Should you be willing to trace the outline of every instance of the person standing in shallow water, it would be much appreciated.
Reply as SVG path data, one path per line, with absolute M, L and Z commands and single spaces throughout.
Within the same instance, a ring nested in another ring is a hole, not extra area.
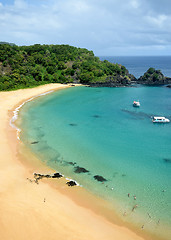
M 138 206 L 137 203 L 132 209 L 133 212 Z

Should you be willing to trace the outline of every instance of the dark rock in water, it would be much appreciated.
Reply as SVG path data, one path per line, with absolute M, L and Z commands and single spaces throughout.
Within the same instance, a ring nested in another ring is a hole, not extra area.
M 102 182 L 107 181 L 106 179 L 101 176 L 97 175 L 95 175 L 94 178 L 95 179 L 98 181 Z
M 74 172 L 77 173 L 85 173 L 90 172 L 88 170 L 82 167 L 76 166 Z
M 100 116 L 98 115 L 93 115 L 92 117 L 96 118 L 100 118 Z
M 33 141 L 35 142 L 31 142 L 31 144 L 37 144 L 39 142 L 37 141 Z
M 77 163 L 75 162 L 66 162 L 70 165 L 75 165 Z
M 65 183 L 69 186 L 73 186 L 77 185 L 75 181 L 72 180 Z
M 59 173 L 54 173 L 52 176 L 52 178 L 59 178 L 63 177 L 63 175 Z
M 165 158 L 163 159 L 165 163 L 171 163 L 171 159 Z
M 68 124 L 71 126 L 77 126 L 77 124 L 73 123 Z
M 171 88 L 171 84 L 166 86 L 167 88 Z

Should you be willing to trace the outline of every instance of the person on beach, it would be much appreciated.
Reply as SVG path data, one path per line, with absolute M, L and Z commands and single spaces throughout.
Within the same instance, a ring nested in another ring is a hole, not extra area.
M 123 214 L 123 216 L 126 216 L 127 215 L 126 210 Z

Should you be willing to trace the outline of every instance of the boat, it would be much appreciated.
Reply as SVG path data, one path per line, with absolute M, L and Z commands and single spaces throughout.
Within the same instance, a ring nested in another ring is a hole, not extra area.
M 155 123 L 169 123 L 170 121 L 170 120 L 164 117 L 155 117 L 155 115 L 152 119 L 152 122 Z
M 140 107 L 140 104 L 139 99 L 138 101 L 134 101 L 133 104 L 134 107 Z

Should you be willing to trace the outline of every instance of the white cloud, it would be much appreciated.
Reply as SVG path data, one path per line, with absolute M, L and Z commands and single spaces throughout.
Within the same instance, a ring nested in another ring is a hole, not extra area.
M 119 52 L 129 54 L 134 54 L 133 50 L 138 52 L 140 48 L 145 49 L 144 46 L 151 46 L 148 50 L 154 51 L 153 46 L 164 46 L 164 49 L 171 44 L 171 14 L 168 10 L 171 5 L 171 1 L 165 0 L 162 3 L 158 0 L 89 0 L 16 0 L 13 4 L 8 4 L 8 0 L 2 5 L 0 0 L 0 35 L 3 41 L 15 42 L 17 44 L 21 45 L 39 43 L 68 44 L 80 47 L 85 47 L 92 50 L 97 54 L 101 54 L 101 52 L 112 55 L 119 54 Z
M 26 1 L 22 0 L 14 0 L 14 6 L 17 8 L 21 8 L 19 9 L 23 8 L 26 8 L 27 6 L 27 5 Z
M 140 2 L 137 0 L 131 0 L 130 4 L 131 4 L 132 7 L 136 9 L 140 7 Z
M 88 4 L 84 1 L 72 0 L 73 1 L 69 1 L 68 4 L 67 2 L 69 10 L 72 11 L 79 13 L 84 13 L 88 11 L 89 9 L 89 8 Z
M 154 16 L 147 16 L 146 18 L 149 23 L 154 25 L 155 26 L 161 28 L 166 26 L 164 26 L 166 22 L 167 25 L 168 18 L 169 17 L 163 14 L 162 15 Z

